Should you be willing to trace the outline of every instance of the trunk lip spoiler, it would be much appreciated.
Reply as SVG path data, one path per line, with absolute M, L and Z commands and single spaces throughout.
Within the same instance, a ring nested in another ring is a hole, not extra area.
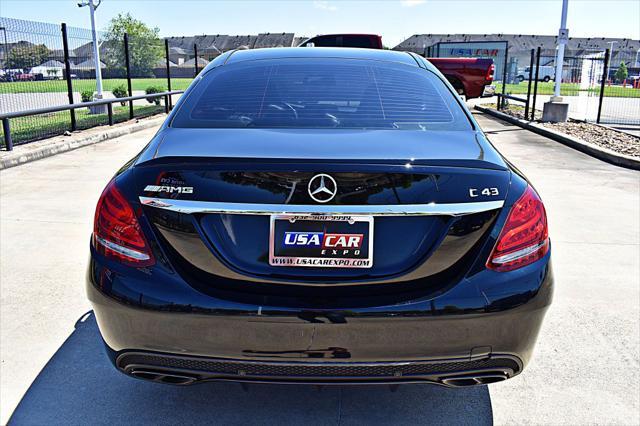
M 383 205 L 311 205 L 289 204 L 269 204 L 218 202 L 156 198 L 139 196 L 139 201 L 143 205 L 185 214 L 230 214 L 253 215 L 293 214 L 306 215 L 360 215 L 383 216 L 421 216 L 428 215 L 451 216 L 460 216 L 499 209 L 504 206 L 504 200 L 458 203 L 443 203 Z

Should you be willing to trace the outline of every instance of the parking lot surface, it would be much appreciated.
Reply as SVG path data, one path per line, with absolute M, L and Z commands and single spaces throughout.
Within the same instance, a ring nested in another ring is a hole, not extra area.
M 406 385 L 391 393 L 388 387 L 327 387 L 251 385 L 247 392 L 237 383 L 212 383 L 183 388 L 146 383 L 117 374 L 104 356 L 97 327 L 84 293 L 84 277 L 93 212 L 99 193 L 118 167 L 143 147 L 155 130 L 144 131 L 0 172 L 0 286 L 1 424 L 5 424 L 11 415 L 13 424 L 116 424 L 139 423 L 160 424 L 197 423 L 270 424 L 415 424 L 640 424 L 640 173 L 610 165 L 535 134 L 479 114 L 478 121 L 499 150 L 531 179 L 545 202 L 549 218 L 556 283 L 555 299 L 542 329 L 533 361 L 519 377 L 488 387 L 449 389 L 426 385 Z

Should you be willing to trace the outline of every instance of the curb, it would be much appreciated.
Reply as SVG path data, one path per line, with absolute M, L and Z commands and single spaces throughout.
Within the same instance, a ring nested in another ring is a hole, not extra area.
M 475 105 L 474 109 L 508 122 L 561 143 L 598 159 L 614 165 L 640 171 L 640 159 L 626 155 L 620 154 L 613 151 L 561 133 L 550 130 L 538 124 L 519 119 L 492 109 Z
M 163 113 L 160 117 L 154 116 L 153 118 L 145 119 L 132 123 L 123 123 L 119 125 L 111 126 L 101 126 L 107 129 L 100 128 L 88 129 L 80 132 L 76 135 L 68 136 L 59 136 L 41 141 L 17 146 L 11 152 L 0 154 L 0 170 L 6 169 L 80 148 L 109 140 L 132 133 L 161 125 L 166 117 Z

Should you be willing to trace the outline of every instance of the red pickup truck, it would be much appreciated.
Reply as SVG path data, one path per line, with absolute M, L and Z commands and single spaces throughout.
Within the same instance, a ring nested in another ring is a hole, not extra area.
M 430 62 L 446 77 L 459 94 L 465 95 L 467 99 L 493 96 L 496 89 L 492 85 L 495 67 L 492 59 L 478 58 L 426 58 Z
M 464 95 L 467 99 L 494 96 L 493 78 L 495 67 L 492 59 L 476 58 L 426 58 L 445 76 L 460 95 Z M 380 35 L 366 34 L 330 34 L 320 35 L 306 40 L 298 47 L 355 47 L 362 48 L 383 49 L 382 39 Z

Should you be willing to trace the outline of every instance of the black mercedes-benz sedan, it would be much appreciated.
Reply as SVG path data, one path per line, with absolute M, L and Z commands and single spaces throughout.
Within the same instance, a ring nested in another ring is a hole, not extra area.
M 460 386 L 494 383 L 518 375 L 530 359 L 545 312 L 551 303 L 553 282 L 546 214 L 542 201 L 527 179 L 494 149 L 446 79 L 427 61 L 412 53 L 363 49 L 276 48 L 227 52 L 210 63 L 191 84 L 147 147 L 118 171 L 99 198 L 90 248 L 87 288 L 107 352 L 116 368 L 129 376 L 163 383 L 188 384 L 213 380 L 315 384 L 420 383 Z

